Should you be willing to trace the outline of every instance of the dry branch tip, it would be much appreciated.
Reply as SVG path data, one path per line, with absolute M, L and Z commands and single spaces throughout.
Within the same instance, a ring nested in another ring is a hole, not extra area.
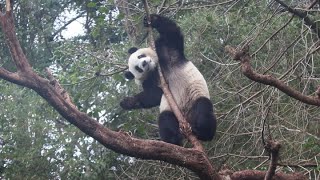
M 243 57 L 247 55 L 249 55 L 249 47 L 250 46 L 246 45 L 240 48 L 235 48 L 231 46 L 227 45 L 225 48 L 225 51 L 229 53 L 231 55 L 232 59 L 236 60 L 237 61 L 242 61 Z
M 6 0 L 6 12 L 10 12 L 11 10 L 11 5 L 10 0 Z

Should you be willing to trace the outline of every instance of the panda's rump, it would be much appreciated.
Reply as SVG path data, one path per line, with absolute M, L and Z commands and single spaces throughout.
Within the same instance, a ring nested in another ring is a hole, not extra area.
M 174 66 L 166 72 L 164 72 L 164 76 L 169 86 L 169 88 L 179 108 L 184 115 L 188 115 L 193 103 L 200 97 L 210 98 L 208 88 L 206 82 L 204 78 L 197 68 L 194 66 L 192 62 L 188 61 L 188 62 L 178 66 Z M 163 94 L 161 101 L 160 108 L 160 112 L 167 110 L 171 110 L 171 109 L 164 95 Z

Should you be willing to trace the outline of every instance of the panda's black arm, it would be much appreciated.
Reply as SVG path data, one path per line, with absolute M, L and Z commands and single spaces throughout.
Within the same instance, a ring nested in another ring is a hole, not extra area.
M 159 33 L 160 35 L 159 39 L 157 39 L 156 43 L 157 49 L 160 49 L 165 46 L 175 50 L 180 53 L 180 55 L 184 56 L 184 38 L 179 26 L 172 20 L 166 17 L 161 16 L 156 14 L 151 14 L 150 16 L 151 22 L 151 26 L 156 29 Z M 148 25 L 145 19 L 145 23 L 146 27 Z
M 137 94 L 131 97 L 126 97 L 120 102 L 120 106 L 124 109 L 129 110 L 135 109 L 150 108 L 155 107 L 160 105 L 160 103 L 163 92 L 160 87 L 155 87 L 157 88 L 148 89 Z

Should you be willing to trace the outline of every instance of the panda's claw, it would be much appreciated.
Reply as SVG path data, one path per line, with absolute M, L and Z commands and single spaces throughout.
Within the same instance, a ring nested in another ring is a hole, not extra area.
M 148 19 L 146 15 L 143 19 L 143 23 L 145 27 L 148 27 L 149 25 Z
M 156 14 L 150 14 L 150 22 L 148 21 L 148 17 L 146 16 L 144 17 L 143 22 L 143 23 L 145 27 L 150 27 L 148 26 L 154 27 L 156 26 L 156 22 L 157 20 L 160 16 Z

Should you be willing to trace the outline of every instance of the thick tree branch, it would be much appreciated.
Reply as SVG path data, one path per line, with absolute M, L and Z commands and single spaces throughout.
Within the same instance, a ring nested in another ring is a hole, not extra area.
M 230 46 L 226 46 L 226 51 L 231 55 L 234 60 L 236 60 L 240 61 L 242 73 L 250 79 L 252 80 L 263 84 L 272 86 L 280 90 L 289 96 L 298 100 L 304 103 L 317 106 L 320 106 L 320 98 L 318 94 L 320 95 L 320 87 L 316 92 L 316 96 L 307 96 L 285 84 L 286 83 L 270 75 L 266 75 L 260 74 L 254 71 L 253 70 L 250 64 L 250 62 L 251 58 L 249 54 L 249 50 L 248 46 L 247 46 L 242 49 L 236 49 Z
M 0 68 L 0 78 L 1 78 L 10 82 L 17 84 L 22 84 L 23 82 L 19 75 L 19 74 L 11 72 L 1 67 Z
M 6 42 L 10 50 L 11 55 L 15 64 L 19 71 L 26 71 L 31 69 L 31 66 L 30 66 L 26 57 L 22 50 L 22 49 L 16 35 L 14 24 L 14 18 L 12 12 L 13 11 L 7 11 L 7 12 L 2 15 L 1 14 L 0 22 L 2 29 L 5 35 Z M 10 2 L 9 5 L 10 7 Z

